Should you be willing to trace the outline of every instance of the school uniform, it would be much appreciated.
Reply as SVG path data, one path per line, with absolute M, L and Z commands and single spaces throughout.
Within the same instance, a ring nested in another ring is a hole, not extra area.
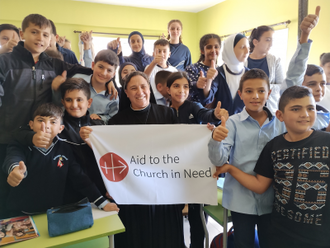
M 191 63 L 191 55 L 190 51 L 188 47 L 181 43 L 177 44 L 170 44 L 170 49 L 171 55 L 168 60 L 169 64 L 179 70 L 184 71 L 186 67 L 190 65 Z

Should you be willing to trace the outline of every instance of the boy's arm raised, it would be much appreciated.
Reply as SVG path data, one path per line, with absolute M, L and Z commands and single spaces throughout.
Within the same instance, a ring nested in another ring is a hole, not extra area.
M 213 176 L 215 179 L 219 174 L 228 172 L 229 173 L 243 186 L 248 189 L 256 193 L 261 194 L 265 192 L 269 187 L 273 181 L 273 179 L 262 176 L 258 174 L 256 176 L 248 174 L 242 171 L 233 165 L 227 164 L 224 165 L 216 168 L 216 171 Z

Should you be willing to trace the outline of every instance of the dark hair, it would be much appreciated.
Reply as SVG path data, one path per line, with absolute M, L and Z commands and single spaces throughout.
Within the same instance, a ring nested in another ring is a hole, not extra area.
M 31 23 L 40 27 L 41 28 L 45 26 L 48 27 L 52 28 L 51 24 L 47 18 L 41 15 L 37 14 L 31 14 L 27 16 L 26 16 L 22 22 L 22 31 L 24 32 L 25 30 L 30 24 Z
M 125 62 L 121 64 L 118 72 L 119 76 L 119 81 L 122 87 L 124 87 L 124 83 L 125 79 L 121 77 L 121 74 L 124 68 L 128 65 L 130 65 L 134 67 L 137 72 L 137 68 L 135 64 L 131 62 Z M 127 78 L 127 75 L 126 76 Z
M 281 96 L 279 102 L 279 110 L 283 112 L 285 108 L 290 101 L 294 99 L 299 99 L 303 98 L 307 96 L 309 97 L 313 97 L 313 95 L 311 89 L 307 87 L 303 86 L 293 86 L 286 89 Z
M 308 64 L 305 73 L 306 76 L 311 76 L 318 73 L 319 74 L 323 74 L 324 72 L 323 68 L 314 64 Z
M 260 37 L 264 34 L 263 33 L 270 31 L 274 31 L 274 29 L 272 27 L 263 25 L 253 29 L 249 38 L 250 48 L 250 53 L 252 53 L 254 49 L 255 45 L 254 47 L 253 40 L 255 39 L 259 41 L 260 41 Z
M 150 87 L 149 80 L 148 76 L 144 73 L 139 71 L 135 71 L 131 73 L 130 73 L 125 80 L 124 87 L 125 91 L 127 88 L 127 86 L 132 78 L 136 76 L 142 76 L 148 83 Z
M 63 109 L 59 106 L 58 106 L 53 103 L 45 103 L 41 105 L 40 105 L 35 111 L 33 115 L 33 120 L 34 120 L 36 116 L 44 116 L 49 117 L 47 116 L 53 117 L 62 118 L 64 114 Z
M 51 29 L 52 29 L 51 33 L 55 36 L 57 35 L 56 27 L 53 21 L 49 19 L 49 21 L 51 25 Z
M 0 33 L 4 30 L 12 30 L 16 32 L 18 36 L 19 37 L 20 37 L 19 33 L 19 29 L 15 26 L 11 24 L 1 24 L 0 27 Z
M 330 62 L 330 53 L 323 53 L 320 59 L 321 60 L 321 64 L 323 67 L 326 63 Z
M 100 51 L 99 51 L 96 56 L 94 60 L 94 64 L 95 64 L 100 61 L 106 62 L 107 63 L 115 67 L 115 71 L 119 64 L 119 60 L 116 53 L 111 50 L 105 49 Z
M 45 49 L 47 50 L 43 53 L 45 53 L 50 57 L 62 60 L 63 62 L 64 60 L 62 53 L 57 50 Z
M 76 90 L 82 91 L 87 98 L 88 99 L 90 99 L 91 96 L 89 84 L 83 79 L 81 78 L 68 78 L 65 82 L 61 84 L 59 89 L 61 93 L 61 98 L 64 99 L 66 93 L 71 91 Z
M 239 89 L 242 93 L 244 83 L 246 80 L 253 79 L 260 79 L 265 80 L 267 84 L 268 90 L 270 90 L 270 86 L 269 79 L 267 75 L 263 70 L 256 68 L 253 69 L 249 70 L 245 72 L 242 76 L 240 80 L 239 87 L 238 91 Z
M 155 41 L 154 45 L 154 49 L 155 49 L 157 45 L 164 46 L 168 46 L 170 49 L 170 44 L 168 40 L 164 39 L 157 39 L 159 40 Z
M 176 19 L 172 20 L 168 23 L 168 25 L 167 29 L 169 30 L 171 24 L 176 22 L 180 24 L 181 28 L 182 31 L 183 27 L 183 26 L 181 21 Z M 180 35 L 179 39 L 179 43 L 182 43 L 182 35 Z M 170 40 L 170 34 L 168 34 L 167 39 L 168 40 Z
M 205 46 L 208 44 L 209 39 L 217 39 L 218 43 L 219 41 L 219 45 L 221 48 L 221 38 L 216 34 L 207 34 L 203 36 L 200 40 L 199 45 L 200 51 L 203 51 Z M 203 62 L 205 59 L 205 55 L 201 53 L 198 62 Z
M 166 86 L 168 77 L 172 74 L 170 71 L 160 71 L 156 73 L 155 78 L 155 82 L 156 86 L 159 84 L 163 84 L 161 85 Z
M 179 72 L 175 72 L 170 75 L 167 79 L 167 87 L 170 88 L 174 82 L 175 81 L 182 78 L 185 78 L 188 82 L 189 88 L 190 86 L 190 82 L 188 78 L 187 73 L 183 71 L 177 71 Z

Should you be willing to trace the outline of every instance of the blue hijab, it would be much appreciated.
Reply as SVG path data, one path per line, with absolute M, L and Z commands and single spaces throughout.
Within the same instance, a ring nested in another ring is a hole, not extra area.
M 144 47 L 144 39 L 143 35 L 139 32 L 138 31 L 135 31 L 131 32 L 128 38 L 128 42 L 130 45 L 130 40 L 131 36 L 135 35 L 139 35 L 141 38 L 143 43 L 142 45 L 142 49 L 138 52 L 134 52 L 132 49 L 132 53 L 130 56 L 126 57 L 124 57 L 125 62 L 131 62 L 136 65 L 138 71 L 144 72 L 145 67 L 151 63 L 153 59 L 153 57 L 147 54 L 146 53 Z

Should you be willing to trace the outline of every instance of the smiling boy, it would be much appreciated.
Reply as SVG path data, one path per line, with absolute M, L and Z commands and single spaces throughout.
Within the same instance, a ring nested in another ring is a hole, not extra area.
M 164 101 L 164 97 L 163 96 L 157 89 L 156 82 L 155 84 L 155 79 L 157 72 L 162 71 L 166 71 L 175 72 L 178 70 L 174 67 L 169 65 L 168 62 L 168 57 L 169 59 L 171 53 L 170 50 L 170 44 L 167 40 L 163 39 L 158 39 L 154 44 L 154 51 L 153 56 L 154 58 L 152 62 L 147 66 L 145 70 L 145 74 L 149 77 L 151 87 L 156 99 L 157 103 L 157 104 L 166 106 L 166 101 Z
M 33 118 L 29 123 L 31 129 L 35 132 L 41 130 L 50 135 L 49 141 L 44 148 L 25 146 L 15 143 L 9 145 L 6 158 L 3 167 L 4 172 L 8 174 L 7 182 L 12 186 L 9 194 L 7 204 L 10 209 L 30 213 L 44 212 L 51 207 L 62 205 L 66 186 L 66 182 L 71 182 L 76 190 L 93 202 L 100 208 L 109 211 L 119 211 L 116 204 L 110 203 L 103 197 L 95 186 L 84 173 L 79 165 L 75 160 L 69 144 L 58 138 L 57 136 L 65 128 L 62 124 L 62 118 L 63 112 L 61 108 L 51 103 L 46 103 L 39 106 L 35 112 Z
M 277 118 L 284 123 L 287 129 L 286 133 L 276 137 L 269 142 L 262 151 L 252 174 L 243 171 L 229 164 L 224 164 L 218 172 L 227 172 L 246 188 L 258 194 L 263 194 L 273 183 L 274 193 L 274 202 L 272 210 L 269 243 L 270 248 L 304 248 L 311 247 L 315 248 L 328 247 L 330 239 L 328 234 L 330 230 L 329 211 L 327 204 L 327 187 L 329 183 L 329 159 L 330 135 L 325 132 L 316 131 L 312 129 L 316 116 L 315 100 L 310 89 L 304 87 L 294 86 L 289 88 L 282 94 L 279 104 L 279 109 L 276 113 Z
M 0 27 L 0 54 L 10 52 L 12 51 L 13 47 L 15 47 L 18 43 L 20 39 L 19 35 L 19 31 L 18 28 L 11 24 L 1 24 Z

